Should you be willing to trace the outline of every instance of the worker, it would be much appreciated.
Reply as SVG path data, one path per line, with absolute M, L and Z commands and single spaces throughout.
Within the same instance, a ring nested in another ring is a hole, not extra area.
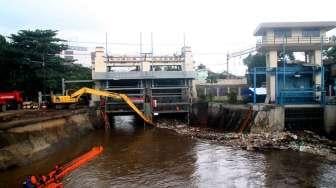
M 39 186 L 40 185 L 37 177 L 33 175 L 31 176 L 30 177 L 30 182 L 32 186 L 33 188 L 34 186 L 34 188 Z
M 60 169 L 58 165 L 55 165 L 54 170 L 51 171 L 48 175 L 49 179 L 54 178 L 55 175 L 59 173 L 60 173 L 61 170 Z
M 101 110 L 105 110 L 105 106 L 106 102 L 105 104 L 105 98 L 104 97 L 100 97 L 100 108 Z
M 32 180 L 31 176 L 28 176 L 24 182 L 22 183 L 23 187 L 24 188 L 33 188 L 36 186 L 32 183 L 31 179 Z

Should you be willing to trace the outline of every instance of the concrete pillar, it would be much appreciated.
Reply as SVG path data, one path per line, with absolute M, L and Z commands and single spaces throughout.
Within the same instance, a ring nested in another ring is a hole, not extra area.
M 317 66 L 321 66 L 322 62 L 321 61 L 321 51 L 319 50 L 315 50 L 314 55 L 314 64 Z M 321 73 L 319 72 L 315 74 L 315 84 L 317 85 L 321 85 Z
M 197 91 L 196 84 L 196 80 L 193 80 L 191 81 L 192 85 L 192 98 L 197 98 Z
M 317 65 L 321 66 L 321 62 L 322 64 L 321 59 L 321 51 L 319 50 L 315 50 L 314 53 L 314 63 Z
M 182 48 L 182 53 L 184 56 L 183 72 L 184 71 L 194 71 L 194 64 L 193 57 L 191 49 L 191 47 L 187 47 L 187 46 Z
M 308 55 L 306 51 L 304 52 L 305 58 L 305 63 L 308 63 Z
M 95 53 L 95 57 L 94 70 L 91 72 L 105 72 L 107 71 L 106 64 L 104 61 L 105 60 L 104 57 L 104 48 L 102 47 L 96 47 Z
M 238 91 L 237 98 L 238 100 L 242 100 L 241 91 L 241 87 L 238 87 Z
M 106 80 L 106 86 L 105 86 L 108 90 L 109 86 L 109 82 L 110 81 Z
M 270 99 L 271 102 L 274 102 L 276 98 L 276 80 L 275 75 L 270 75 L 269 73 L 267 76 L 266 82 L 267 80 L 267 95 Z M 277 62 L 278 58 L 277 55 L 277 51 L 271 51 L 266 54 L 266 64 L 268 68 L 277 68 Z
M 141 71 L 147 72 L 145 71 L 150 71 L 150 62 L 145 62 L 147 61 L 141 63 L 141 69 L 142 67 Z
M 313 54 L 314 62 L 314 63 L 317 67 L 321 67 L 322 64 L 321 59 L 321 51 L 319 50 L 315 50 Z M 321 87 L 321 72 L 319 71 L 320 72 L 315 72 L 315 84 L 317 87 Z M 321 100 L 321 91 L 317 91 L 315 95 L 317 100 Z
M 101 89 L 102 87 L 101 81 L 95 81 L 94 84 L 94 88 L 97 89 Z M 97 102 L 100 101 L 100 97 L 99 97 L 95 95 L 91 95 L 91 99 L 93 102 Z
M 217 86 L 216 91 L 216 95 L 218 98 L 219 94 L 219 88 Z

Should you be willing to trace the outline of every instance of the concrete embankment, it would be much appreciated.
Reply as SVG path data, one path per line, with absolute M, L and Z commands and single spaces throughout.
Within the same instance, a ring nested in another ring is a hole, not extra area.
M 215 129 L 230 132 L 244 131 L 247 132 L 282 131 L 284 128 L 284 111 L 280 108 L 276 106 L 268 105 L 254 107 L 247 105 L 232 105 L 217 103 L 212 103 L 200 102 L 198 103 L 194 103 L 192 107 L 191 124 L 200 127 L 214 128 Z
M 80 139 L 88 133 L 96 128 L 100 125 L 99 117 L 96 112 L 86 109 L 79 109 L 81 110 L 43 111 L 19 111 L 0 114 L 0 169 L 3 170 L 11 167 L 24 165 L 43 158 L 51 154 L 57 150 L 57 147 L 61 147 L 68 142 L 75 139 Z

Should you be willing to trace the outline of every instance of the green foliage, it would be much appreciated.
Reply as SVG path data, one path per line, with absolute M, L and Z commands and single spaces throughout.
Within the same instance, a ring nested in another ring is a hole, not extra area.
M 217 83 L 217 79 L 219 79 L 219 78 L 218 74 L 210 71 L 209 70 L 208 75 L 207 80 L 206 78 L 207 83 Z
M 247 81 L 250 86 L 254 85 L 253 84 L 253 72 L 255 67 L 266 67 L 266 59 L 265 55 L 257 53 L 258 54 L 253 55 L 249 54 L 243 61 L 243 62 L 248 68 L 248 72 L 252 73 L 248 75 L 247 76 Z M 266 81 L 266 76 L 264 75 L 256 75 L 256 79 L 257 87 L 261 87 L 262 83 L 265 83 Z
M 255 67 L 266 67 L 266 59 L 265 55 L 257 53 L 257 54 L 254 55 L 250 54 L 243 60 L 243 62 L 248 68 L 248 70 L 252 70 Z
M 330 48 L 327 50 L 326 50 L 324 54 L 326 55 L 328 59 L 334 62 L 336 62 L 336 47 L 332 47 Z
M 202 64 L 198 65 L 197 69 L 206 69 L 206 66 Z
M 207 101 L 206 100 L 206 96 L 203 94 L 199 96 L 199 100 L 203 102 Z
M 36 30 L 32 31 L 28 30 L 22 30 L 15 34 L 11 34 L 8 42 L 5 37 L 0 35 L 0 90 L 15 90 L 13 89 L 24 91 L 25 97 L 35 97 L 38 91 L 43 91 L 48 92 L 52 91 L 57 92 L 61 90 L 61 79 L 91 79 L 91 74 L 90 69 L 70 62 L 66 62 L 63 58 L 59 57 L 60 51 L 67 49 L 66 45 L 62 44 L 63 40 L 56 37 L 58 31 L 50 30 Z
M 228 95 L 228 102 L 231 104 L 236 104 L 237 102 L 237 93 L 233 91 L 230 91 Z
M 332 46 L 334 47 L 331 47 L 323 51 L 323 55 L 327 57 L 328 60 L 333 62 L 336 63 L 336 46 Z M 336 42 L 336 36 L 332 36 L 330 40 L 334 42 Z

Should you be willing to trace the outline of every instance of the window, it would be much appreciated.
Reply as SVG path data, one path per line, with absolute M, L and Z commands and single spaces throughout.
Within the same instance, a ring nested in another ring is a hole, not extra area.
M 74 60 L 74 57 L 72 56 L 64 56 L 65 60 L 70 61 Z
M 274 32 L 274 37 L 279 38 L 287 37 L 291 37 L 292 35 L 291 31 L 288 29 L 275 29 Z
M 304 29 L 302 32 L 302 36 L 305 37 L 320 37 L 320 30 L 318 29 Z
M 129 66 L 125 67 L 119 66 L 107 66 L 107 72 L 127 72 L 140 71 L 140 66 Z
M 182 71 L 182 69 L 181 65 L 152 65 L 150 69 L 152 71 Z
M 64 54 L 67 55 L 73 55 L 74 53 L 74 52 L 70 50 L 68 50 L 64 51 Z

